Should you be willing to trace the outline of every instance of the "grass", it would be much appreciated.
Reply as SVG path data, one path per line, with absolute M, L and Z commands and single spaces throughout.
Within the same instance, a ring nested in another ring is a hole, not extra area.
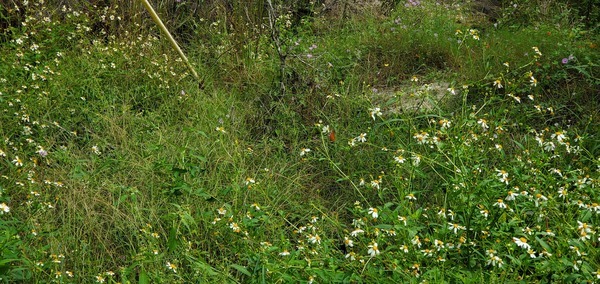
M 535 20 L 531 27 L 510 25 L 511 17 L 501 19 L 499 27 L 487 22 L 471 23 L 469 6 L 436 5 L 425 0 L 419 5 L 399 6 L 383 15 L 372 8 L 345 18 L 314 14 L 287 26 L 286 19 L 295 19 L 292 7 L 277 6 L 279 38 L 286 61 L 276 51 L 269 29 L 255 27 L 253 35 L 245 35 L 241 20 L 232 28 L 221 22 L 194 22 L 180 28 L 190 35 L 185 47 L 206 82 L 202 90 L 166 42 L 136 25 L 128 32 L 115 4 L 105 9 L 54 9 L 39 16 L 47 7 L 37 2 L 26 4 L 27 25 L 15 24 L 1 33 L 0 66 L 0 275 L 3 282 L 44 283 L 157 283 L 387 282 L 595 282 L 600 276 L 598 253 L 600 145 L 597 29 L 583 26 L 565 5 L 554 7 L 570 18 Z M 118 25 L 118 36 L 107 36 Z

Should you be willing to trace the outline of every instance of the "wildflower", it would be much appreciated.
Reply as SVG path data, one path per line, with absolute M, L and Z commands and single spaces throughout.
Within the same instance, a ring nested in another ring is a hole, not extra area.
M 407 160 L 401 155 L 397 156 L 395 156 L 394 159 L 395 162 L 401 164 L 405 162 Z
M 436 247 L 437 251 L 441 250 L 444 246 L 444 242 L 437 239 L 435 239 L 434 242 L 434 246 Z
M 0 150 L 0 157 L 6 157 L 6 156 L 5 152 L 1 149 Z
M 406 253 L 408 253 L 409 250 L 407 245 L 404 244 L 399 247 L 400 249 L 401 250 Z
M 23 166 L 23 163 L 21 159 L 17 156 L 15 156 L 15 158 L 12 162 L 15 166 L 19 167 Z
M 98 283 L 103 283 L 105 282 L 105 278 L 103 276 L 99 275 L 98 275 L 96 276 L 95 276 L 97 284 Z
M 498 266 L 498 267 L 502 267 L 503 263 L 503 260 L 497 256 L 496 255 L 492 255 L 488 261 L 487 260 L 487 265 L 491 265 L 495 267 Z
M 375 242 L 373 242 L 373 243 L 369 245 L 368 254 L 372 257 L 376 256 L 376 255 L 380 254 L 380 252 L 378 248 L 378 244 Z
M 241 229 L 237 223 L 233 222 L 231 223 L 230 223 L 229 227 L 236 233 L 242 232 L 241 231 Z
M 484 217 L 485 218 L 487 219 L 489 214 L 489 211 L 486 209 L 481 209 L 480 211 L 480 215 L 481 213 Z
M 345 255 L 346 260 L 347 259 L 350 259 L 352 261 L 356 260 L 356 253 L 352 252 L 351 252 Z
M 407 224 L 407 218 L 404 216 L 398 216 L 398 220 L 404 223 L 405 227 Z
M 350 233 L 351 235 L 351 236 L 355 237 L 359 234 L 363 233 L 365 232 L 361 229 L 358 228 L 356 229 Z
M 527 239 L 523 237 L 519 238 L 513 237 L 513 242 L 518 246 L 524 249 L 530 249 L 530 245 L 527 243 Z
M 421 160 L 421 156 L 417 154 L 413 154 L 411 157 L 412 163 L 413 166 L 417 166 L 419 165 Z
M 361 133 L 358 137 L 354 138 L 358 141 L 363 143 L 366 142 L 366 138 L 367 134 L 365 133 Z
M 580 231 L 580 238 L 578 238 L 582 241 L 586 241 L 590 239 L 591 237 L 588 233 L 584 231 Z
M 413 138 L 415 138 L 416 139 L 418 144 L 424 144 L 428 142 L 429 134 L 426 132 L 422 131 L 422 132 L 414 134 Z
M 500 79 L 498 79 L 493 82 L 493 86 L 497 87 L 499 89 L 503 88 L 503 87 L 502 83 Z
M 287 250 L 285 250 L 280 253 L 278 254 L 281 256 L 286 256 L 290 255 L 289 251 Z
M 539 47 L 532 47 L 532 48 L 538 57 L 541 56 L 542 56 L 542 54 L 538 48 Z
M 171 270 L 176 273 L 177 273 L 177 267 L 176 265 L 171 263 L 167 261 L 166 263 L 166 267 L 170 270 Z
M 300 152 L 300 156 L 304 156 L 305 155 L 311 151 L 311 149 L 307 148 L 302 148 Z
M 508 62 L 504 62 L 503 65 L 508 68 L 509 68 L 509 63 Z
M 380 185 L 381 181 L 382 180 L 379 179 L 371 181 L 371 183 L 370 184 L 372 188 L 376 189 L 380 189 Z
M 98 146 L 97 145 L 93 145 L 95 146 L 92 146 L 92 152 L 96 155 L 101 155 L 101 151 L 100 151 Z
M 374 218 L 372 219 L 377 219 L 378 217 L 378 209 L 376 208 L 369 208 L 368 210 L 368 214 L 369 214 Z
M 557 131 L 551 135 L 551 138 L 555 139 L 559 142 L 564 142 L 562 141 L 569 139 L 566 136 L 564 131 Z
M 418 82 L 419 80 L 417 76 L 412 76 L 410 80 L 413 82 Z
M 512 201 L 516 199 L 514 198 L 518 196 L 518 194 L 513 192 L 514 191 L 509 191 L 506 198 L 505 199 L 505 200 L 510 201 Z
M 415 235 L 411 241 L 412 244 L 418 246 L 416 247 L 420 248 L 422 244 L 418 235 Z
M 562 64 L 566 64 L 570 61 L 569 60 L 568 58 L 564 58 L 561 60 Z
M 424 257 L 425 256 L 431 257 L 433 253 L 433 250 L 429 249 L 425 249 L 420 251 L 423 253 Z
M 353 241 L 347 237 L 344 238 L 344 243 L 346 247 L 353 247 Z
M 479 119 L 477 123 L 482 127 L 484 131 L 488 131 L 486 130 L 490 128 L 489 127 L 486 120 L 484 119 Z
M 247 177 L 244 183 L 246 184 L 244 185 L 249 185 L 254 184 L 256 183 L 254 179 L 250 177 Z
M 506 171 L 497 169 L 497 175 L 499 178 L 500 182 L 502 182 L 508 185 L 508 175 L 509 175 Z
M 412 193 L 411 193 L 406 196 L 405 197 L 406 199 L 411 200 L 417 200 L 414 194 Z
M 10 211 L 9 205 L 8 207 L 5 203 L 0 203 L 0 214 L 9 213 Z
M 536 87 L 538 82 L 537 79 L 536 79 L 532 76 L 530 76 L 530 80 L 531 86 Z
M 600 268 L 594 272 L 592 273 L 597 276 L 595 277 L 598 279 L 600 279 Z
M 74 276 L 73 272 L 69 271 L 65 271 L 65 274 L 69 277 L 74 277 Z
M 377 119 L 376 118 L 376 116 L 381 116 L 382 114 L 381 109 L 379 107 L 375 107 L 375 108 L 368 109 L 370 110 L 370 114 L 373 120 Z
M 446 119 L 443 119 L 438 122 L 441 126 L 442 129 L 445 129 L 450 128 L 451 124 L 451 122 L 450 121 Z
M 449 229 L 455 233 L 453 234 L 457 234 L 457 231 L 460 230 L 466 230 L 466 227 L 462 226 L 458 225 L 460 224 L 454 223 L 448 223 L 449 225 Z
M 222 133 L 227 133 L 225 129 L 223 128 L 225 127 L 220 126 L 218 127 L 216 127 L 215 130 Z
M 502 209 L 506 209 L 508 206 L 504 203 L 502 199 L 498 199 L 496 203 L 495 203 L 492 205 L 498 207 Z
M 217 209 L 218 214 L 221 215 L 225 215 L 227 211 L 225 208 L 221 207 Z

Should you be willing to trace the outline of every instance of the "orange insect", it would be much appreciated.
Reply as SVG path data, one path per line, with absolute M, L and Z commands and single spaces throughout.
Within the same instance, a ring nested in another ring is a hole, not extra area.
M 334 129 L 333 131 L 332 129 L 331 132 L 329 134 L 329 138 L 330 142 L 335 142 L 336 138 Z

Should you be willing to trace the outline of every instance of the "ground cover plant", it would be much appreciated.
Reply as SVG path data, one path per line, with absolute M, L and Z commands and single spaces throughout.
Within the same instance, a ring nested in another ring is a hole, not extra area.
M 598 1 L 387 1 L 377 4 L 359 1 L 152 1 L 204 80 L 201 87 L 136 1 L 30 1 L 0 3 L 0 280 L 6 283 L 461 283 L 501 282 L 600 283 L 600 136 L 600 53 L 598 47 Z

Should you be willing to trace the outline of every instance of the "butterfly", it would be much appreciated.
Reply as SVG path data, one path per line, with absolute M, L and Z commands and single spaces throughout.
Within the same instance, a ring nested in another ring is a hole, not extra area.
M 332 129 L 331 132 L 330 132 L 328 137 L 330 142 L 335 142 L 336 138 L 334 129 L 333 131 Z

